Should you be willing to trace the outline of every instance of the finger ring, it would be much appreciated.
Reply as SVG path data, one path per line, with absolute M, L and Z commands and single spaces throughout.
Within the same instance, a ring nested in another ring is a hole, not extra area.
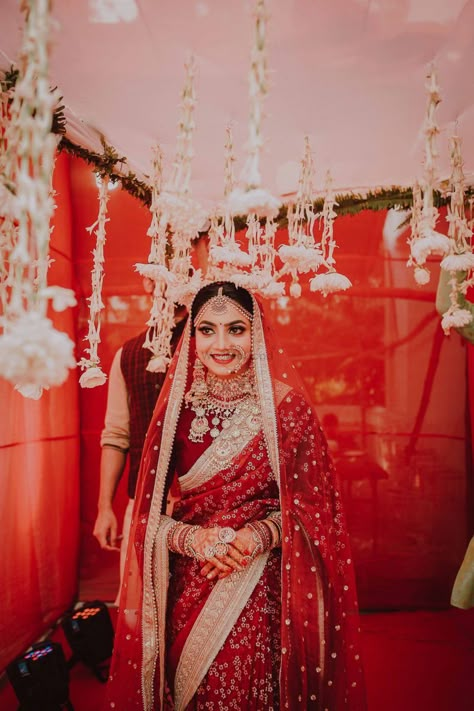
M 206 560 L 210 560 L 212 558 L 216 555 L 216 550 L 215 546 L 210 545 L 205 548 L 203 553 L 204 557 Z
M 228 546 L 225 542 L 219 541 L 213 546 L 215 553 L 213 553 L 217 556 L 226 556 L 228 552 Z
M 219 541 L 226 544 L 232 542 L 236 537 L 236 532 L 230 527 L 221 527 L 218 534 Z

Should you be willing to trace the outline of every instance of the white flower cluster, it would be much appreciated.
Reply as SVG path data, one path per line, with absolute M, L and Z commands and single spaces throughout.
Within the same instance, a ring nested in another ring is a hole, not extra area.
M 448 237 L 431 229 L 427 229 L 420 237 L 412 242 L 411 249 L 412 257 L 419 266 L 423 265 L 431 254 L 435 254 L 443 256 L 449 253 L 450 247 L 450 241 Z
M 107 377 L 105 373 L 102 370 L 99 364 L 94 365 L 85 359 L 81 360 L 78 364 L 85 369 L 81 376 L 80 375 L 79 383 L 82 388 L 93 388 L 105 384 Z
M 449 335 L 451 328 L 461 328 L 471 323 L 473 318 L 472 314 L 466 309 L 462 309 L 455 306 L 449 309 L 443 316 L 441 323 L 443 330 L 446 335 Z
M 463 272 L 467 272 L 474 268 L 474 253 L 467 251 L 463 253 L 452 253 L 447 256 L 441 261 L 440 265 L 445 271 L 454 272 L 460 271 Z
M 323 255 L 321 250 L 315 247 L 308 247 L 301 245 L 282 245 L 278 251 L 280 258 L 290 269 L 294 269 L 301 273 L 306 273 L 310 271 L 315 271 L 323 264 Z
M 352 286 L 351 281 L 345 276 L 334 271 L 316 275 L 310 282 L 310 287 L 311 291 L 321 291 L 325 297 L 330 293 L 346 290 Z
M 57 286 L 49 286 L 40 291 L 40 296 L 51 300 L 53 309 L 57 312 L 65 311 L 66 309 L 77 305 L 77 301 L 73 290 Z
M 256 188 L 248 190 L 244 190 L 241 188 L 235 188 L 230 194 L 228 198 L 226 207 L 230 214 L 234 216 L 243 215 L 254 213 L 260 218 L 267 218 L 271 219 L 276 217 L 281 207 L 281 201 L 267 190 L 262 188 Z
M 164 280 L 168 285 L 172 285 L 176 283 L 176 277 L 164 265 L 158 264 L 152 264 L 136 263 L 135 266 L 136 271 L 142 276 L 150 279 L 154 281 Z
M 211 247 L 209 255 L 213 263 L 223 263 L 238 267 L 248 267 L 252 265 L 252 260 L 249 254 L 241 249 L 236 242 L 232 242 L 227 245 Z
M 31 311 L 25 313 L 6 326 L 4 333 L 0 337 L 0 375 L 20 388 L 27 386 L 34 386 L 44 388 L 61 385 L 67 378 L 69 369 L 75 367 L 74 352 L 74 343 L 66 334 L 56 330 L 50 320 L 36 312 Z

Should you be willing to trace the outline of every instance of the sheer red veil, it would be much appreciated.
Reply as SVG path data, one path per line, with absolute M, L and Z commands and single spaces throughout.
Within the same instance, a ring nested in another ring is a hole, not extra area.
M 332 711 L 365 709 L 364 682 L 358 642 L 358 614 L 353 568 L 337 479 L 317 417 L 294 367 L 276 343 L 259 302 L 254 298 L 254 316 L 252 324 L 252 352 L 256 386 L 263 417 L 263 429 L 269 461 L 279 484 L 283 529 L 282 554 L 282 585 L 280 707 L 295 710 L 318 709 Z M 185 394 L 190 387 L 195 356 L 190 318 L 171 364 L 146 437 L 133 516 L 108 693 L 107 707 L 124 711 L 161 709 L 164 690 L 164 668 L 166 597 L 168 574 L 168 555 L 158 534 L 162 521 L 163 505 L 171 482 L 170 463 L 176 429 Z M 286 416 L 291 395 L 297 411 L 297 421 Z

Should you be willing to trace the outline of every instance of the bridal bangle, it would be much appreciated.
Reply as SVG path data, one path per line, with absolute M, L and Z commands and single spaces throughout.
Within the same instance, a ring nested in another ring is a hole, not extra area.
M 201 527 L 198 525 L 185 524 L 179 520 L 171 526 L 167 534 L 167 546 L 170 551 L 191 557 L 197 560 L 208 560 L 216 556 L 223 557 L 228 555 L 229 545 L 236 537 L 236 532 L 230 527 L 219 527 L 218 532 L 218 541 L 214 544 L 207 546 L 202 555 L 197 552 L 194 547 L 194 538 L 196 533 Z
M 256 546 L 252 554 L 252 559 L 257 553 L 270 550 L 280 545 L 282 536 L 281 512 L 275 511 L 269 515 L 267 519 L 249 522 L 244 526 L 252 531 L 252 536 Z

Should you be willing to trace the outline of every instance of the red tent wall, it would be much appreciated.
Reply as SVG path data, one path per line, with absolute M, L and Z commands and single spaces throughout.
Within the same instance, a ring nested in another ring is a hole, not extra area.
M 290 351 L 322 418 L 330 414 L 328 430 L 341 477 L 363 608 L 434 607 L 448 604 L 451 584 L 471 528 L 467 518 L 472 472 L 466 467 L 466 346 L 457 334 L 444 338 L 434 308 L 435 283 L 417 288 L 406 265 L 407 249 L 404 237 L 389 251 L 381 239 L 385 214 L 368 212 L 336 220 L 338 266 L 355 284 L 349 292 L 326 298 L 305 291 L 300 301 L 272 304 L 270 315 L 285 347 Z M 118 557 L 101 552 L 92 535 L 98 488 L 99 437 L 105 408 L 106 387 L 78 392 L 74 373 L 63 387 L 45 393 L 38 403 L 24 399 L 7 383 L 0 381 L 4 417 L 0 432 L 0 461 L 4 487 L 0 508 L 3 536 L 0 598 L 2 651 L 0 661 L 5 663 L 37 637 L 73 600 L 76 592 L 79 493 L 78 456 L 81 451 L 80 487 L 81 597 L 114 598 Z M 147 318 L 148 302 L 132 263 L 147 260 L 149 213 L 140 203 L 118 189 L 110 194 L 100 358 L 107 370 L 114 352 L 129 337 L 141 330 Z M 91 170 L 80 161 L 59 156 L 55 177 L 59 206 L 55 214 L 50 282 L 77 288 L 81 303 L 77 313 L 53 314 L 56 324 L 74 336 L 73 316 L 77 316 L 78 358 L 84 352 L 93 240 L 85 228 L 95 222 L 98 206 L 96 185 Z M 474 359 L 471 347 L 469 355 L 472 412 Z M 78 436 L 79 412 L 81 425 L 80 444 Z M 122 486 L 120 506 L 125 499 Z
M 339 269 L 350 277 L 354 287 L 346 293 L 325 297 L 305 291 L 299 301 L 272 304 L 270 315 L 285 347 L 289 350 L 322 417 L 338 418 L 337 433 L 330 431 L 344 494 L 363 608 L 439 607 L 447 605 L 454 574 L 462 557 L 469 529 L 466 512 L 468 472 L 466 468 L 466 346 L 455 332 L 449 339 L 442 334 L 434 305 L 438 265 L 432 264 L 433 282 L 424 288 L 417 287 L 407 266 L 406 234 L 388 249 L 381 236 L 386 213 L 367 212 L 337 219 L 335 230 L 340 249 L 336 253 Z M 105 307 L 102 323 L 102 360 L 106 369 L 117 346 L 144 327 L 149 307 L 132 263 L 146 260 L 150 240 L 144 236 L 151 217 L 138 202 L 116 190 L 111 197 L 106 250 Z M 81 392 L 82 424 L 82 590 L 86 593 L 98 592 L 112 600 L 117 578 L 117 556 L 101 553 L 92 536 L 98 489 L 99 438 L 105 406 L 106 388 Z M 72 175 L 75 222 L 75 261 L 82 292 L 88 295 L 91 241 L 84 229 L 96 218 L 97 201 L 95 184 L 84 166 L 74 161 Z M 85 332 L 85 309 L 81 311 L 80 332 Z M 441 219 L 440 229 L 447 227 Z
M 0 558 L 0 669 L 28 646 L 74 601 L 76 593 L 79 534 L 79 423 L 76 376 L 73 372 L 62 387 L 44 393 L 39 402 L 24 398 L 8 383 L 0 378 L 0 399 L 2 411 L 0 430 L 0 466 L 2 485 L 0 504 L 0 519 L 2 523 L 2 554 Z M 71 219 L 68 157 L 61 155 L 57 161 L 54 180 L 58 206 L 54 216 L 54 231 L 52 237 L 51 256 L 54 260 L 50 270 L 49 282 L 70 288 L 74 285 L 71 255 Z M 57 328 L 75 338 L 74 312 L 69 311 L 51 316 Z

